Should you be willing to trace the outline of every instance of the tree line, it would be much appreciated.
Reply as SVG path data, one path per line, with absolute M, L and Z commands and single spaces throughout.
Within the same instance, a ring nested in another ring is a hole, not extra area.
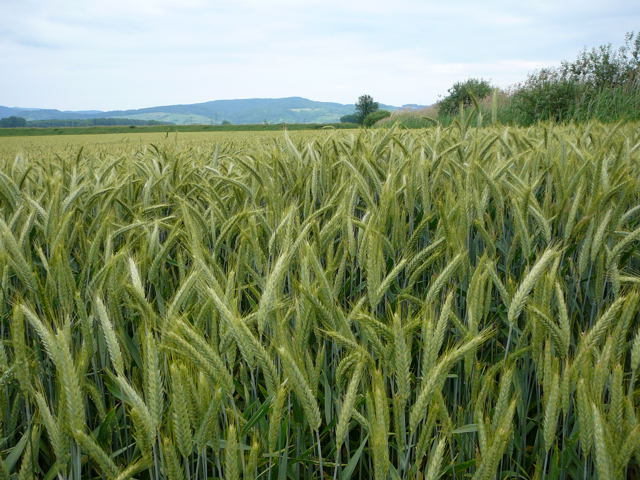
M 152 120 L 144 120 L 120 118 L 105 118 L 83 119 L 58 119 L 36 120 L 29 121 L 22 117 L 16 116 L 11 116 L 0 119 L 0 128 L 9 128 L 32 127 L 44 128 L 59 127 L 80 127 L 103 126 L 140 126 L 163 125 L 174 125 L 170 122 L 164 122 Z

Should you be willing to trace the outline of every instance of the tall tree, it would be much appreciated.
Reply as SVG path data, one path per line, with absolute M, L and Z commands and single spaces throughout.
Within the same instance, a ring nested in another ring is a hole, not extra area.
M 358 123 L 363 123 L 365 117 L 370 114 L 378 110 L 379 108 L 378 102 L 375 102 L 371 96 L 366 94 L 359 97 L 357 102 L 355 106 L 356 111 L 359 121 Z

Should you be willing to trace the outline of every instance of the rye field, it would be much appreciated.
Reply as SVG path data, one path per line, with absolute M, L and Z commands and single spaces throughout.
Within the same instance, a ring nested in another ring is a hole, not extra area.
M 640 129 L 638 124 L 473 128 L 462 118 L 448 128 L 216 134 L 119 138 L 10 138 L 0 141 L 0 480 L 18 480 L 399 479 L 640 479 Z

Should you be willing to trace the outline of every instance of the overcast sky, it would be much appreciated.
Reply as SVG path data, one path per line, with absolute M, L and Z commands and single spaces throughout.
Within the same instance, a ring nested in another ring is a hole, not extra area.
M 503 88 L 524 79 L 529 71 L 575 57 L 581 49 L 607 43 L 622 44 L 625 32 L 640 29 L 640 0 L 469 1 L 393 0 L 241 0 L 219 1 L 189 0 L 0 0 L 0 105 L 68 109 L 118 109 L 235 98 L 302 96 L 316 100 L 353 103 L 359 94 L 369 93 L 382 103 L 398 105 L 409 103 L 430 104 L 438 100 L 453 82 L 480 76 Z

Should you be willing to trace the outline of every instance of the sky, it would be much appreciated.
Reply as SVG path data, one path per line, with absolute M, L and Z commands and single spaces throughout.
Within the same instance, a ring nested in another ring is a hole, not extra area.
M 453 83 L 473 77 L 486 79 L 503 89 L 525 79 L 529 72 L 575 58 L 581 49 L 605 44 L 622 45 L 625 33 L 640 29 L 640 1 L 636 0 L 529 0 L 523 1 L 443 0 L 242 0 L 220 1 L 190 0 L 0 0 L 0 105 L 69 110 L 103 110 L 192 103 L 219 99 L 303 96 L 314 100 L 352 103 L 365 92 L 386 105 L 431 104 L 442 98 Z

